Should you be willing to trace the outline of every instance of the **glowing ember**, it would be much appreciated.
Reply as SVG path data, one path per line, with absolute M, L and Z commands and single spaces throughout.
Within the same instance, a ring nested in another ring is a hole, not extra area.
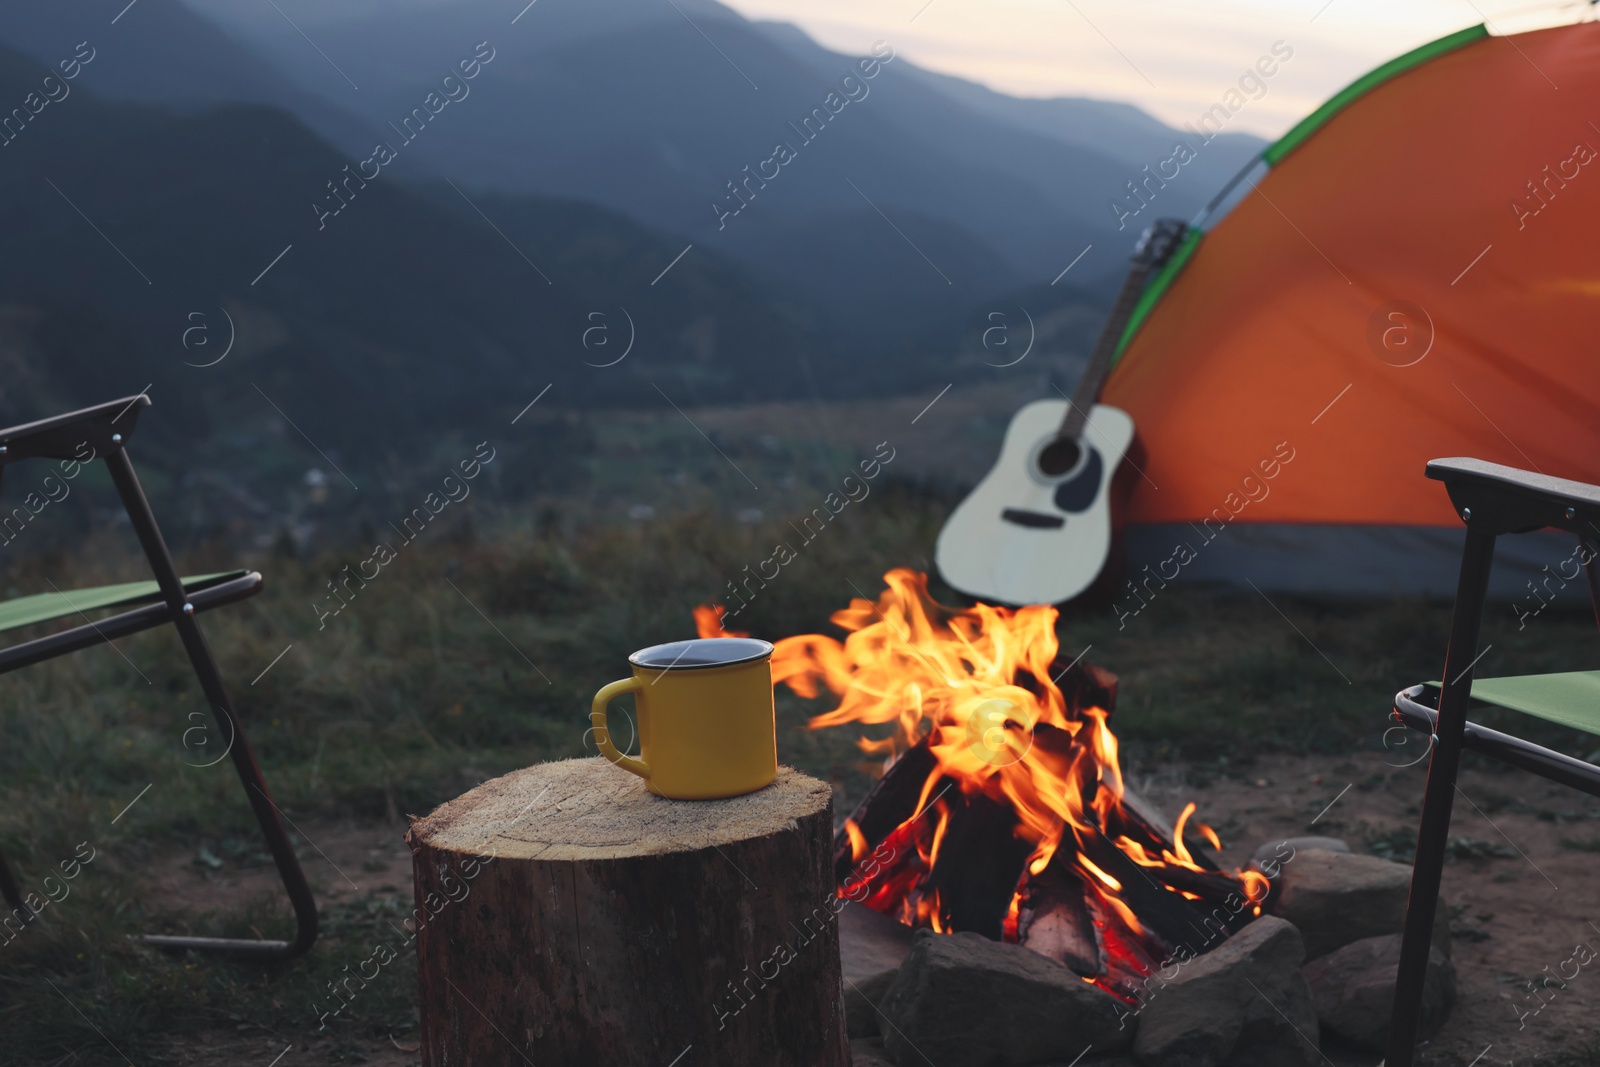
M 1176 936 L 1161 937 L 1140 913 L 1167 912 L 1184 928 L 1224 895 L 1240 894 L 1248 901 L 1241 919 L 1259 913 L 1268 882 L 1256 871 L 1226 875 L 1197 860 L 1183 842 L 1196 807 L 1187 804 L 1169 836 L 1127 808 L 1116 739 L 1108 724 L 1108 706 L 1076 706 L 1056 684 L 1068 671 L 1057 664 L 1056 609 L 1049 607 L 951 609 L 931 601 L 923 574 L 899 568 L 884 576 L 888 587 L 876 604 L 859 598 L 830 618 L 848 633 L 843 642 L 814 633 L 778 641 L 772 662 L 774 681 L 809 699 L 826 690 L 839 699 L 837 707 L 810 720 L 813 729 L 851 724 L 885 727 L 857 743 L 888 772 L 910 754 L 916 756 L 895 772 L 928 767 L 907 817 L 877 838 L 852 818 L 840 838 L 843 860 L 850 864 L 887 839 L 899 859 L 877 870 L 863 904 L 944 933 L 972 921 L 945 892 L 985 873 L 952 869 L 988 858 L 1022 858 L 1019 879 L 1003 885 L 996 934 L 1016 942 L 1051 887 L 1068 886 L 1078 914 L 1091 923 L 1100 964 L 1084 963 L 1079 972 L 1120 997 L 1170 953 Z M 701 607 L 694 613 L 701 636 L 721 636 L 721 608 Z M 1011 840 L 996 845 L 989 826 L 997 815 Z M 1215 831 L 1196 822 L 1192 829 L 1220 848 Z M 942 863 L 958 835 L 965 853 Z

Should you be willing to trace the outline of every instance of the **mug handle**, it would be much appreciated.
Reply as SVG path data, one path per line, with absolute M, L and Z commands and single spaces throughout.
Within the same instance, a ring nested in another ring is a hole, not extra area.
M 598 691 L 593 700 L 591 714 L 591 722 L 597 746 L 604 757 L 610 762 L 645 779 L 650 778 L 650 768 L 643 761 L 621 754 L 613 744 L 607 724 L 607 707 L 610 701 L 625 692 L 634 691 L 643 687 L 644 682 L 635 676 L 610 683 Z

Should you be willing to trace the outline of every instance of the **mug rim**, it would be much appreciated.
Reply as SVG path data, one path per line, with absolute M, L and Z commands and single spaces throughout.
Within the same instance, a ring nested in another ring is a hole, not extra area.
M 728 637 L 724 638 L 696 638 L 662 643 L 637 650 L 628 657 L 629 664 L 640 669 L 659 671 L 682 671 L 705 670 L 742 665 L 767 659 L 774 653 L 775 646 L 766 640 L 744 637 Z M 707 644 L 713 642 L 746 647 L 745 654 L 713 662 L 682 663 L 677 661 L 693 646 Z M 662 664 L 641 662 L 641 658 L 651 653 L 671 649 L 675 655 L 672 662 Z

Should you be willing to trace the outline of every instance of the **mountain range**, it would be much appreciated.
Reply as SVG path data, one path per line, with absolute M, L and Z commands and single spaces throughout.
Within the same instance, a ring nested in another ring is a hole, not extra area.
M 257 451 L 261 434 L 298 432 L 362 469 L 519 408 L 548 384 L 558 405 L 699 405 L 778 396 L 923 389 L 942 368 L 968 366 L 985 309 L 1024 294 L 1034 315 L 1107 302 L 1134 236 L 1107 206 L 1144 165 L 1166 157 L 1179 134 L 1130 105 L 1092 100 L 1021 100 L 918 67 L 884 40 L 853 56 L 829 51 L 790 25 L 750 21 L 712 0 L 553 0 L 352 8 L 167 0 L 88 0 L 9 11 L 0 32 L 0 110 L 23 104 L 83 44 L 95 58 L 0 151 L 0 215 L 9 254 L 0 258 L 1 355 L 16 371 L 0 395 L 0 417 L 18 420 L 154 385 L 169 405 L 173 455 L 201 441 L 238 453 Z M 1224 133 L 1158 195 L 1157 212 L 1188 216 L 1262 143 Z M 212 330 L 235 338 L 230 357 L 210 368 L 192 342 Z M 1078 324 L 1055 347 L 1081 353 L 1091 334 L 1082 315 L 1055 316 Z M 1082 253 L 1069 279 L 1049 283 Z

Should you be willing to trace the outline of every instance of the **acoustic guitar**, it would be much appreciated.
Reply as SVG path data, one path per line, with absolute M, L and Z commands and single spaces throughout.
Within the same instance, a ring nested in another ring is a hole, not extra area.
M 1017 605 L 1061 603 L 1083 593 L 1101 573 L 1110 553 L 1112 529 L 1109 487 L 1134 438 L 1134 424 L 1128 413 L 1097 402 L 1126 327 L 1150 277 L 1165 264 L 1188 232 L 1184 222 L 1165 218 L 1145 231 L 1133 252 L 1130 269 L 1070 401 L 1048 399 L 1030 402 L 1011 419 L 995 466 L 949 517 L 936 542 L 935 561 L 944 579 L 952 588 L 985 601 Z

